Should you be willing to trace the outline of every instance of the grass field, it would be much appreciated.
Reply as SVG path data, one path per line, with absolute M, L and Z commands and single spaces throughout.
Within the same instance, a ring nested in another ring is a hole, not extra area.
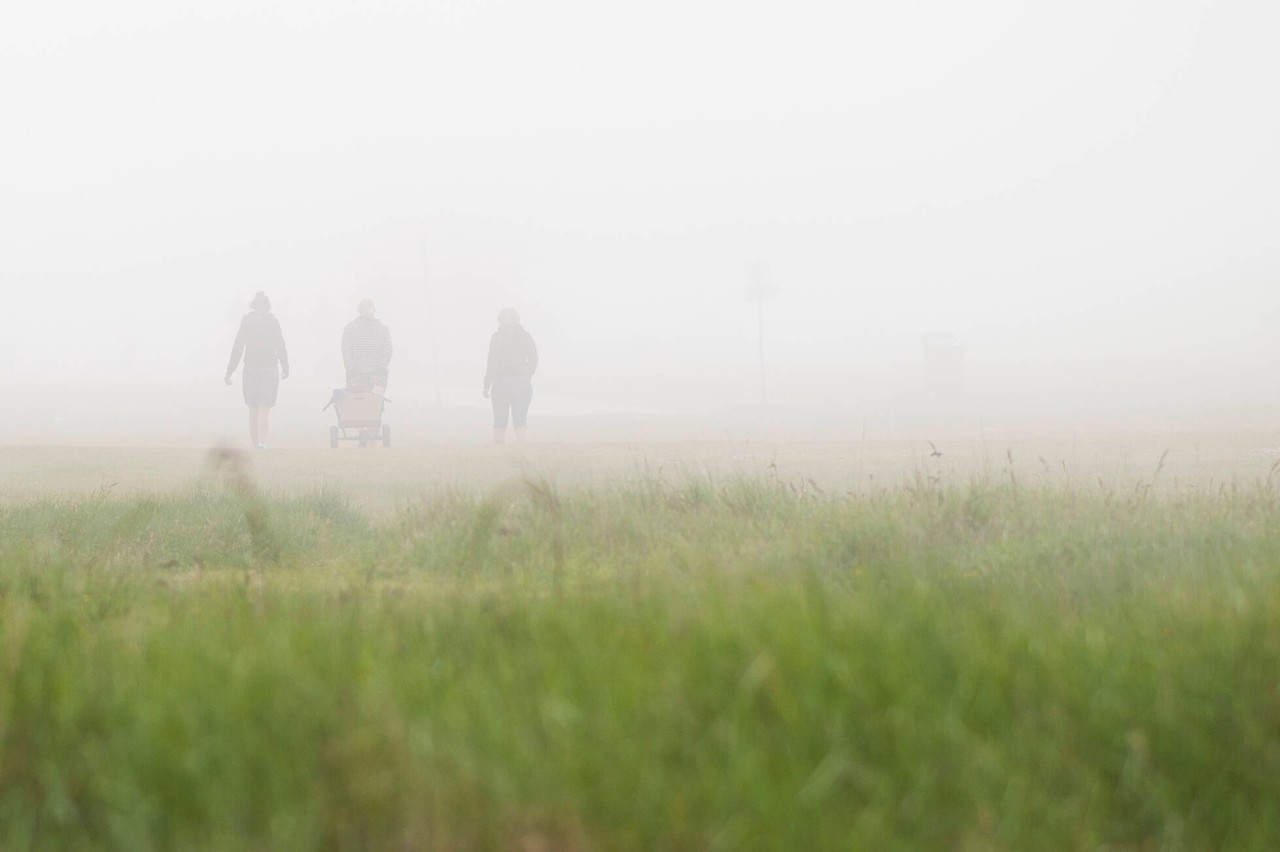
M 9 487 L 0 509 L 0 849 L 1280 849 L 1280 503 L 1261 457 L 1248 477 L 1174 486 L 1154 444 L 1124 482 L 1034 477 L 1014 461 L 955 469 L 927 456 L 881 486 L 840 488 L 819 453 L 752 458 L 753 469 L 732 471 L 735 449 L 621 459 L 532 449 L 524 456 L 491 454 L 465 476 L 427 475 L 463 463 L 446 455 L 374 458 L 387 478 L 368 478 L 356 454 L 243 458 L 157 451 L 150 473 L 100 453 L 98 470 L 62 450 L 42 450 L 45 479 L 22 479 L 32 455 L 0 454 Z

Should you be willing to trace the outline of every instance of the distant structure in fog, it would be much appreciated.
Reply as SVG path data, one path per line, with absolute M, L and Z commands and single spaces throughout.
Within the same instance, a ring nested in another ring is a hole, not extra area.
M 760 396 L 760 401 L 764 403 L 766 395 L 766 380 L 763 303 L 777 295 L 777 290 L 771 279 L 768 266 L 765 262 L 757 260 L 748 266 L 746 278 L 745 295 L 747 301 L 757 303 L 757 320 Z
M 966 348 L 956 335 L 951 333 L 931 333 L 923 335 L 922 339 L 925 389 L 932 395 L 939 398 L 958 398 L 964 391 L 965 379 L 965 356 Z
M 425 309 L 425 319 L 434 383 L 434 401 L 437 408 L 442 407 L 442 399 L 440 373 L 437 345 L 437 333 L 435 319 L 435 311 L 432 298 L 432 287 L 433 283 L 427 258 L 428 254 L 426 241 L 421 246 L 422 252 L 423 282 L 422 293 Z

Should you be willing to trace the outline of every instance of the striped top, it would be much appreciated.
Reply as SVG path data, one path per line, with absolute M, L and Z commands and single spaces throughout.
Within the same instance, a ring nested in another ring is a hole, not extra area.
M 393 350 L 389 330 L 382 322 L 371 316 L 361 316 L 351 322 L 345 327 L 342 338 L 342 351 L 345 370 L 348 377 L 367 375 L 376 375 L 386 377 Z

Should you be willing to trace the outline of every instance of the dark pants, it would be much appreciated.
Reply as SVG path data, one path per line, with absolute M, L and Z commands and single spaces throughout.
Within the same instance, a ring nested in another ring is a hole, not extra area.
M 491 397 L 494 415 L 494 429 L 503 429 L 507 428 L 509 415 L 515 428 L 520 429 L 526 427 L 527 415 L 532 397 L 532 384 L 527 378 L 494 379 L 491 388 Z

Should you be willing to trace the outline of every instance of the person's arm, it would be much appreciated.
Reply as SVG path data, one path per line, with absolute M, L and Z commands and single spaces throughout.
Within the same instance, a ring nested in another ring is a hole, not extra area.
M 245 347 L 245 322 L 242 320 L 235 339 L 226 371 L 224 381 L 227 384 L 231 384 L 231 378 L 243 355 Z
M 281 379 L 288 379 L 290 370 L 287 350 L 282 331 L 278 319 L 275 322 L 276 346 L 277 352 L 281 368 Z
M 354 348 L 350 326 L 344 327 L 341 343 L 341 347 L 345 373 L 350 378 L 354 364 Z
M 393 347 L 389 329 L 383 324 L 381 338 L 383 352 L 382 355 L 382 362 L 384 371 L 388 370 L 393 353 Z
M 498 338 L 497 334 L 494 334 L 491 339 L 483 385 L 483 394 L 487 399 L 490 390 L 494 365 L 496 354 Z
M 528 351 L 526 355 L 529 377 L 532 377 L 536 371 L 539 361 L 538 352 L 532 336 L 526 332 L 526 338 L 528 345 Z

